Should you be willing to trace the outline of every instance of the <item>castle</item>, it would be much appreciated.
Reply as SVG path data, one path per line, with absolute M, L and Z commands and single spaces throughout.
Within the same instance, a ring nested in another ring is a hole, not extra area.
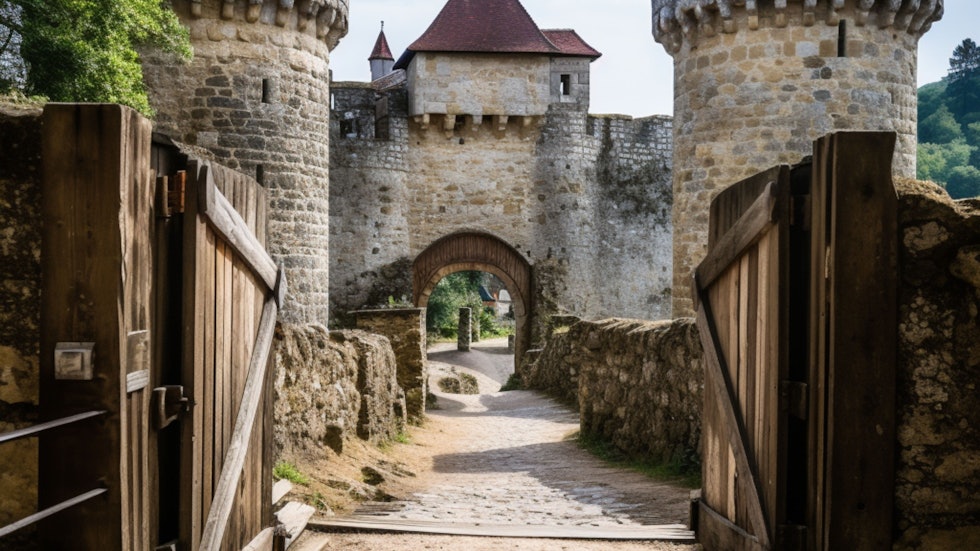
M 542 317 L 556 313 L 571 313 L 586 317 L 627 316 L 661 320 L 669 315 L 670 279 L 670 203 L 670 117 L 589 116 L 590 64 L 601 55 L 573 30 L 540 30 L 518 0 L 497 0 L 481 3 L 449 0 L 425 33 L 395 62 L 382 31 L 371 55 L 373 83 L 334 82 L 332 89 L 330 217 L 331 309 L 334 314 L 384 302 L 387 296 L 413 297 L 411 266 L 428 251 L 433 253 L 454 236 L 478 235 L 482 245 L 470 242 L 471 256 L 441 262 L 497 273 L 508 270 L 478 251 L 482 246 L 512 251 L 530 271 L 530 289 L 512 289 L 520 327 L 522 311 Z M 414 298 L 421 306 L 436 280 L 415 270 Z M 519 279 L 516 273 L 504 273 L 504 281 Z
M 675 58 L 675 116 L 642 118 L 588 115 L 590 63 L 600 56 L 575 30 L 540 30 L 518 0 L 449 1 L 429 28 L 396 62 L 382 32 L 371 56 L 372 83 L 329 83 L 329 51 L 346 31 L 347 3 L 341 0 L 290 3 L 175 0 L 174 7 L 190 29 L 196 53 L 190 68 L 150 59 L 145 73 L 161 131 L 184 143 L 200 147 L 264 182 L 273 191 L 272 248 L 295 283 L 285 315 L 290 321 L 327 323 L 330 309 L 338 320 L 354 309 L 384 302 L 388 296 L 425 299 L 426 289 L 413 289 L 413 262 L 440 239 L 466 234 L 489 237 L 501 251 L 515 251 L 528 283 L 525 310 L 595 317 L 614 315 L 655 319 L 690 314 L 689 274 L 705 251 L 708 202 L 722 187 L 773 164 L 799 162 L 817 136 L 836 130 L 894 130 L 900 135 L 895 170 L 909 176 L 914 170 L 916 41 L 942 13 L 942 2 L 805 1 L 801 3 L 716 0 L 653 0 L 654 36 Z M 489 269 L 487 257 L 452 261 Z

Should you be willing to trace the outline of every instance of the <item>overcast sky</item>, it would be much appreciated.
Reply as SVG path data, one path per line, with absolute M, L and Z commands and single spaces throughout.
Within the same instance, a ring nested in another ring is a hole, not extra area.
M 573 28 L 591 45 L 604 54 L 592 66 L 591 113 L 619 113 L 637 116 L 672 113 L 672 60 L 652 38 L 651 0 L 604 0 L 600 3 L 590 0 L 520 0 L 540 28 Z M 447 0 L 350 0 L 350 31 L 332 54 L 331 65 L 335 80 L 367 81 L 370 77 L 368 60 L 382 22 L 394 57 L 398 58 L 408 45 L 423 34 Z M 980 42 L 980 3 L 976 0 L 945 0 L 945 15 L 919 42 L 919 85 L 936 81 L 946 74 L 953 49 L 966 37 Z

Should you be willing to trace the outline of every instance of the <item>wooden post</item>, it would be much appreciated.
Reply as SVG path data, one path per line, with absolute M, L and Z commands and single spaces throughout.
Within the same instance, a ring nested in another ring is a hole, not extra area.
M 44 420 L 98 408 L 110 412 L 103 420 L 44 435 L 39 448 L 39 504 L 43 509 L 73 495 L 100 487 L 108 488 L 107 494 L 54 516 L 39 530 L 43 549 L 147 550 L 150 543 L 148 468 L 148 410 L 150 363 L 149 334 L 152 317 L 150 296 L 152 273 L 151 238 L 154 185 L 149 168 L 151 123 L 129 108 L 116 105 L 48 104 L 44 109 L 41 351 L 40 408 Z M 91 376 L 73 380 L 64 368 L 77 358 L 70 352 L 61 354 L 60 370 L 55 364 L 56 343 L 93 343 Z
M 810 404 L 811 442 L 811 522 L 810 549 L 891 550 L 895 468 L 894 464 L 897 324 L 897 198 L 890 175 L 895 138 L 893 133 L 849 132 L 835 134 L 815 142 L 812 199 L 812 280 Z

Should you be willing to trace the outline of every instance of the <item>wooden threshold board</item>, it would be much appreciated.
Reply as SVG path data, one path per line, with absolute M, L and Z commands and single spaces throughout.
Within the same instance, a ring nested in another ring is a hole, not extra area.
M 306 527 L 311 530 L 326 532 L 377 532 L 396 533 L 400 532 L 466 536 L 598 540 L 627 540 L 666 541 L 682 543 L 695 543 L 694 533 L 682 525 L 664 525 L 586 526 L 501 525 L 478 523 L 443 522 L 371 517 L 312 518 Z

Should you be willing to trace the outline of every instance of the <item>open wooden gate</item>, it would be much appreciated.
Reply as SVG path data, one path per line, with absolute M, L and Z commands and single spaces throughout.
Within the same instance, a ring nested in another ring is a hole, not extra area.
M 272 374 L 268 366 L 278 309 L 285 295 L 284 275 L 264 249 L 266 197 L 264 189 L 250 178 L 228 169 L 191 159 L 187 170 L 183 221 L 182 364 L 180 376 L 188 411 L 180 418 L 179 517 L 179 549 L 240 550 L 271 524 L 272 444 Z
M 188 159 L 175 148 L 152 143 L 150 122 L 131 109 L 116 105 L 49 104 L 44 111 L 44 152 L 40 409 L 45 428 L 39 443 L 39 514 L 28 521 L 41 523 L 39 538 L 44 549 L 152 550 L 240 550 L 260 534 L 271 549 L 272 381 L 268 366 L 277 314 L 286 290 L 282 272 L 263 248 L 266 200 L 264 190 L 253 180 L 233 171 Z M 153 167 L 160 175 L 156 196 Z
M 696 271 L 697 319 L 705 352 L 705 401 L 703 423 L 703 490 L 693 523 L 706 550 L 890 549 L 893 481 L 896 287 L 896 207 L 890 172 L 894 133 L 840 133 L 816 141 L 813 164 L 774 168 L 729 187 L 712 202 L 708 254 Z

